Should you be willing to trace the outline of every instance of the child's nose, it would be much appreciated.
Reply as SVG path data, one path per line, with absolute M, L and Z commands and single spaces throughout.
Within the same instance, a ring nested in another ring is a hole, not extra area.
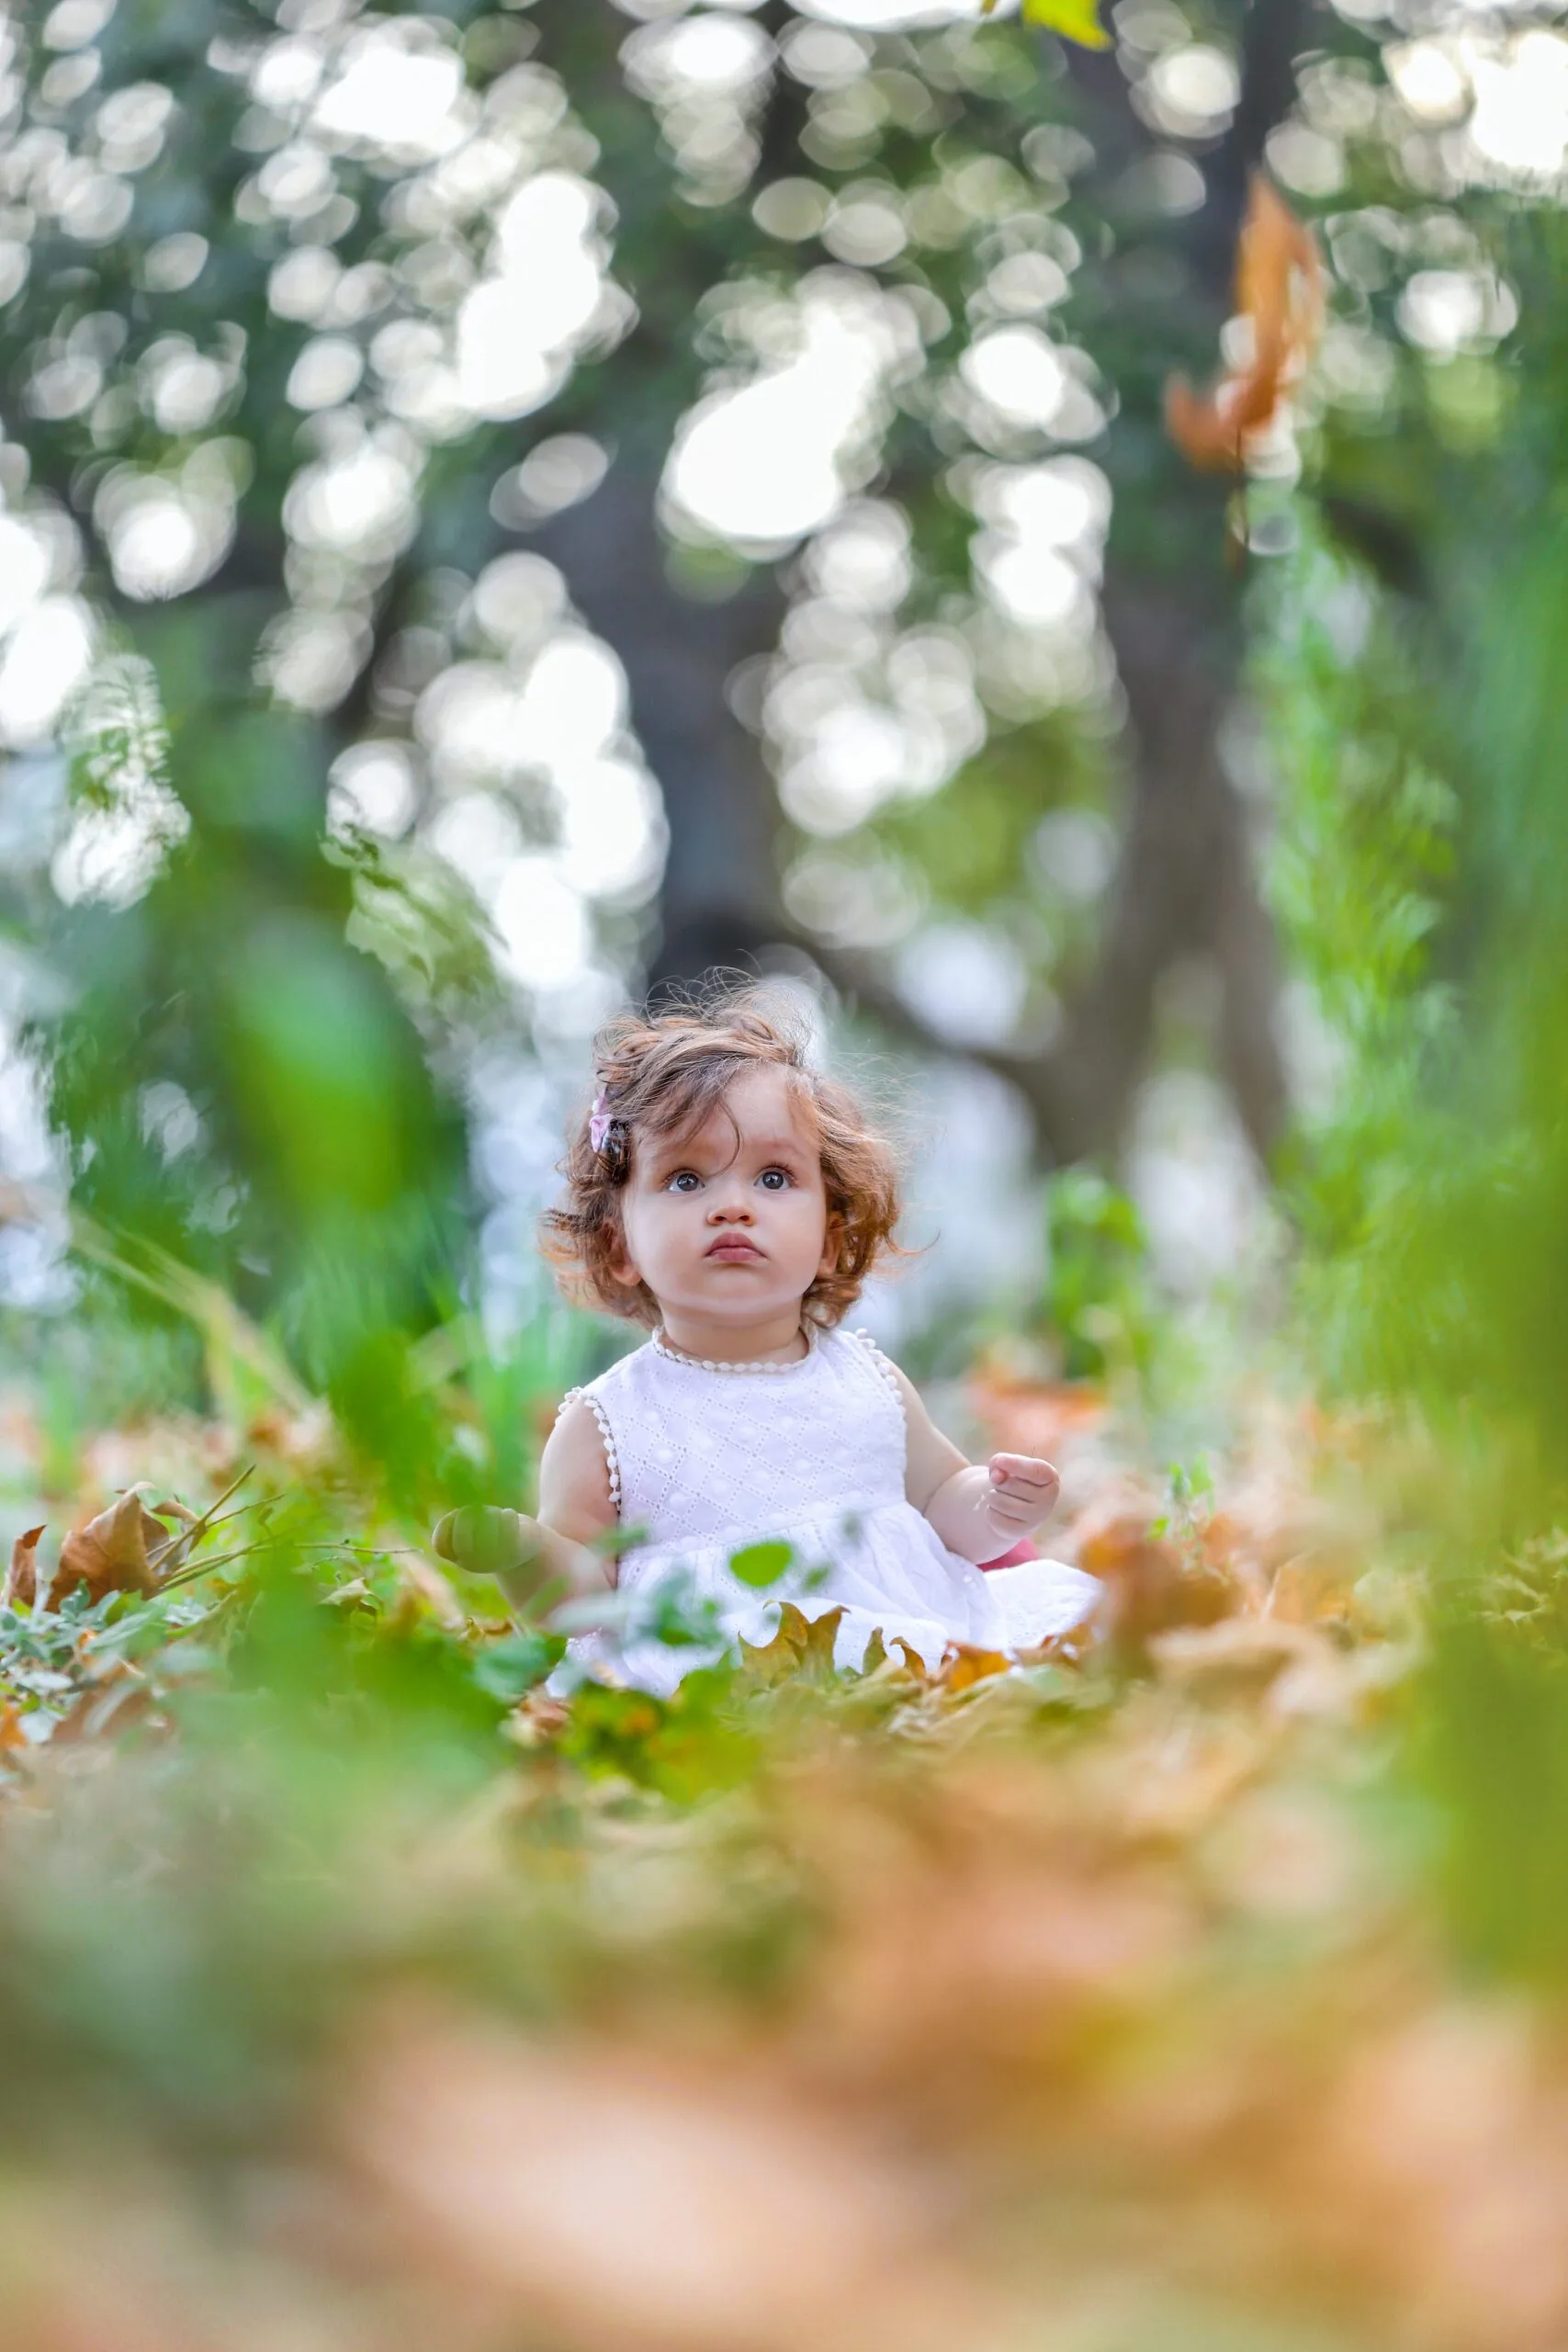
M 751 1221 L 751 1206 L 744 1193 L 738 1189 L 721 1192 L 709 1206 L 709 1222 Z

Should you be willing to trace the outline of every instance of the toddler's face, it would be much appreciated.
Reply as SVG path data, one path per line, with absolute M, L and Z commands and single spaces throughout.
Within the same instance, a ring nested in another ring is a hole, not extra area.
M 633 1171 L 622 1196 L 624 1246 L 615 1278 L 628 1283 L 644 1281 L 664 1313 L 743 1326 L 797 1306 L 811 1283 L 831 1264 L 827 1202 L 815 1138 L 784 1070 L 762 1067 L 736 1080 L 724 1102 L 698 1130 L 682 1137 L 634 1142 Z

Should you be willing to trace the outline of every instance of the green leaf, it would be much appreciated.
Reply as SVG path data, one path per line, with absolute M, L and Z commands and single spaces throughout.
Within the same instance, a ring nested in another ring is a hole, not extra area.
M 1025 21 L 1044 28 L 1089 49 L 1103 50 L 1111 45 L 1098 18 L 1096 0 L 1023 0 L 1022 11 Z
M 486 1645 L 473 1660 L 474 1679 L 488 1695 L 505 1702 L 514 1702 L 543 1680 L 565 1654 L 565 1639 L 536 1630 L 504 1636 Z
M 753 1589 L 764 1589 L 775 1583 L 786 1573 L 794 1559 L 794 1547 L 785 1541 L 776 1540 L 751 1544 L 732 1555 L 729 1565 L 738 1580 Z
M 1027 23 L 1046 28 L 1089 49 L 1103 50 L 1111 45 L 1098 18 L 1096 0 L 1021 0 L 1021 15 Z M 997 0 L 982 0 L 982 15 L 991 14 Z

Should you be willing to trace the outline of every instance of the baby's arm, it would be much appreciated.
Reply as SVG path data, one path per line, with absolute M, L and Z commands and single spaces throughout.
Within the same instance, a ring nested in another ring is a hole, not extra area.
M 513 1510 L 479 1507 L 447 1513 L 435 1529 L 435 1550 L 467 1568 L 494 1576 L 513 1605 L 532 1610 L 561 1600 L 594 1598 L 615 1582 L 615 1561 L 590 1545 L 618 1524 L 602 1441 L 592 1409 L 576 1399 L 563 1408 L 546 1444 L 540 1462 L 538 1517 Z
M 906 1489 L 908 1499 L 924 1515 L 944 1544 L 962 1557 L 977 1563 L 997 1559 L 1044 1521 L 1054 1510 L 1059 1490 L 1058 1475 L 1047 1461 L 1010 1453 L 995 1453 L 985 1466 L 972 1466 L 955 1445 L 935 1428 L 914 1385 L 897 1366 L 890 1366 L 904 1402 L 908 1437 Z

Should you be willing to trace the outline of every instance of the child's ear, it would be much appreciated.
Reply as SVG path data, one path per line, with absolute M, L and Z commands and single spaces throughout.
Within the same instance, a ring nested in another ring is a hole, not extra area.
M 838 1271 L 843 1238 L 843 1221 L 840 1216 L 832 1213 L 828 1218 L 825 1233 L 823 1250 L 817 1272 L 818 1278 L 829 1278 Z
M 615 1221 L 618 1228 L 613 1250 L 607 1261 L 607 1270 L 613 1281 L 622 1287 L 635 1289 L 640 1285 L 642 1277 L 630 1254 L 624 1229 L 618 1217 Z

